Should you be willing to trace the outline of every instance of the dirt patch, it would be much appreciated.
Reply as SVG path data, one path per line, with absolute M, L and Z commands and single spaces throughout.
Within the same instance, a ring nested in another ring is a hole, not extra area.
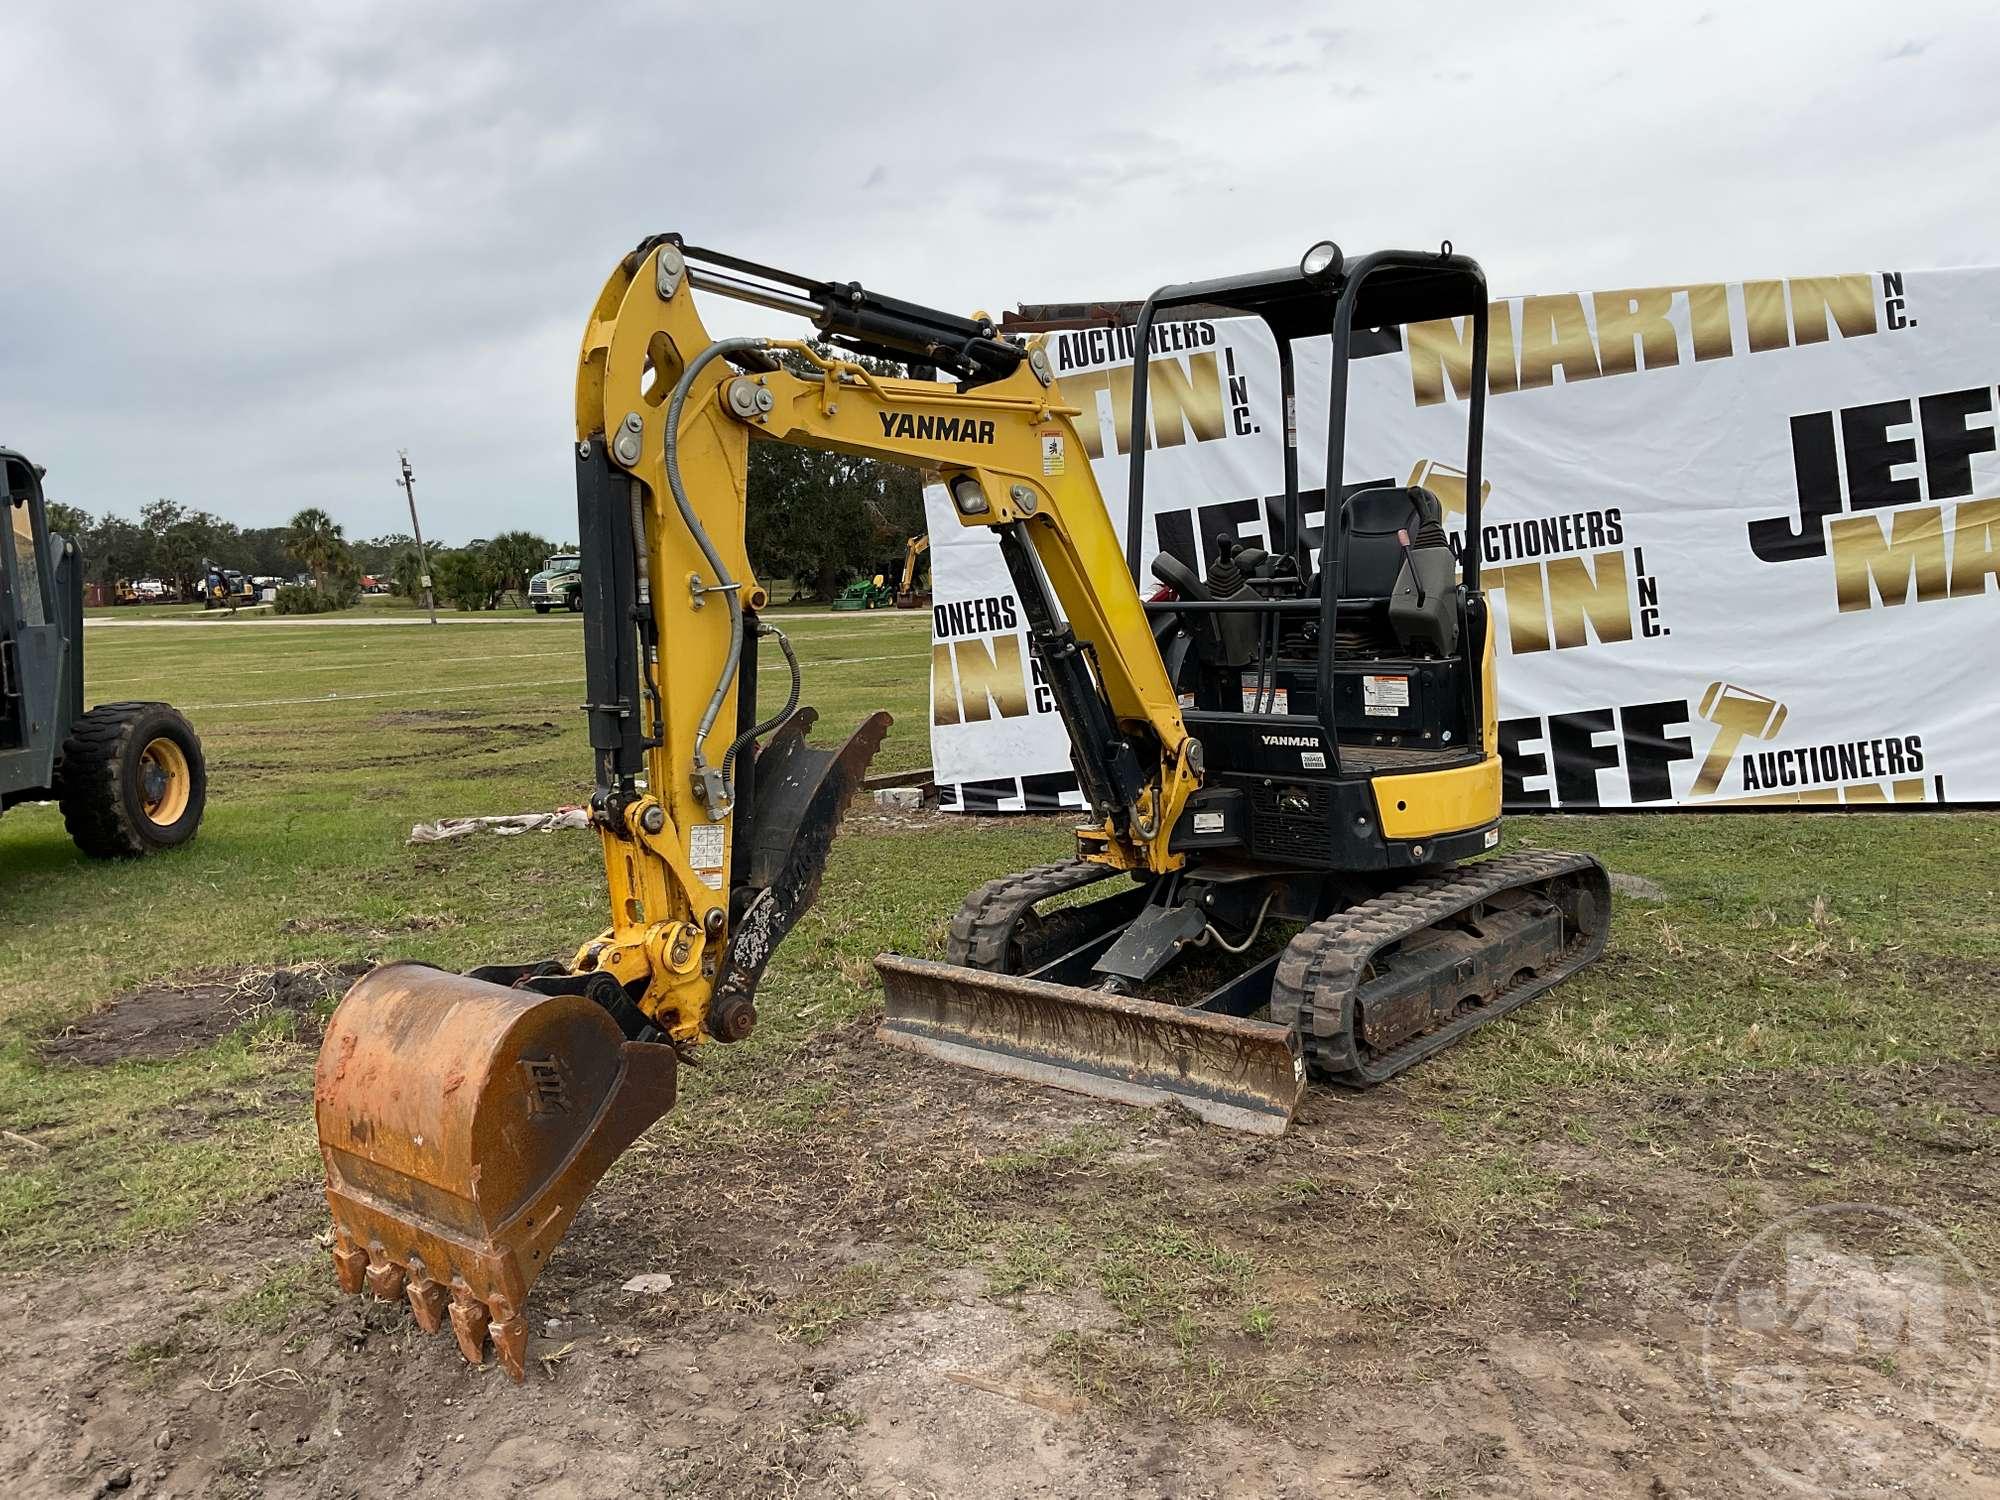
M 561 727 L 552 720 L 503 722 L 493 722 L 488 711 L 473 709 L 413 709 L 389 711 L 372 717 L 371 727 L 417 734 L 476 739 L 495 737 L 541 739 L 560 735 Z
M 545 720 L 532 722 L 451 725 L 416 727 L 411 733 L 471 739 L 497 738 L 516 739 L 545 739 L 559 735 L 562 729 L 552 721 Z
M 1572 1101 L 1569 1134 L 1511 1139 L 1503 1120 L 1470 1135 L 1439 1126 L 1450 1090 L 1400 1082 L 1361 1097 L 1317 1089 L 1288 1137 L 1267 1141 L 960 1072 L 881 1048 L 857 1021 L 744 1064 L 711 1053 L 677 1112 L 646 1135 L 587 1203 L 530 1300 L 529 1385 L 462 1364 L 448 1336 L 417 1334 L 405 1309 L 335 1295 L 310 1182 L 204 1232 L 198 1274 L 182 1256 L 140 1253 L 74 1274 L 51 1267 L 0 1279 L 0 1321 L 36 1329 L 35 1359 L 0 1367 L 0 1491 L 82 1494 L 129 1470 L 134 1493 L 233 1496 L 596 1494 L 1126 1497 L 1339 1496 L 1757 1497 L 1785 1489 L 1771 1474 L 1849 1452 L 1834 1478 L 1864 1485 L 1873 1453 L 1895 1453 L 1899 1492 L 1971 1500 L 2000 1484 L 2000 1430 L 1988 1417 L 1959 1448 L 1921 1419 L 1919 1370 L 1804 1345 L 1792 1351 L 1810 1402 L 1731 1418 L 1707 1387 L 1702 1321 L 1724 1263 L 1760 1222 L 1825 1193 L 1809 1167 L 1772 1171 L 1791 1107 L 1842 1082 L 1891 1100 L 1987 1098 L 1994 1069 L 1758 1079 L 1755 1086 L 1645 1089 Z M 1980 1126 L 1947 1123 L 1937 1191 L 1982 1203 Z M 1748 1143 L 1760 1162 L 1749 1223 L 1728 1227 L 1739 1172 L 1699 1156 L 1709 1136 Z M 671 1287 L 628 1293 L 628 1279 L 671 1271 Z
M 240 971 L 182 983 L 149 985 L 120 996 L 43 1042 L 38 1049 L 42 1058 L 99 1067 L 125 1061 L 159 1060 L 199 1050 L 233 1031 L 275 1012 L 288 1012 L 311 1022 L 322 1005 L 336 998 L 369 966 L 364 964 L 312 964 L 289 969 Z
M 478 709 L 415 708 L 387 711 L 373 716 L 370 722 L 371 727 L 389 729 L 416 725 L 464 723 L 481 718 L 486 711 Z
M 1613 891 L 1646 902 L 1659 903 L 1667 901 L 1667 891 L 1656 882 L 1644 876 L 1614 871 L 1608 876 Z

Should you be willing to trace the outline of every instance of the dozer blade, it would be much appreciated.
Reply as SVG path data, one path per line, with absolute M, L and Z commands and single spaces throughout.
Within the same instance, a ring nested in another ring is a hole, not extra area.
M 477 1365 L 489 1335 L 500 1361 L 517 1381 L 525 1379 L 525 1297 L 592 1187 L 626 1146 L 674 1105 L 677 1057 L 671 1045 L 627 1041 L 608 1013 L 590 999 L 512 989 L 413 963 L 381 965 L 354 983 L 329 1022 L 316 1070 L 315 1111 L 333 1220 L 336 1273 L 345 1291 L 407 1300 L 420 1327 L 435 1332 L 447 1313 L 462 1353 Z
M 885 986 L 886 1014 L 877 1036 L 882 1042 L 960 1065 L 1129 1104 L 1175 1104 L 1214 1124 L 1270 1136 L 1285 1132 L 1303 1092 L 1305 1073 L 1297 1036 L 1289 1027 L 960 966 L 882 953 L 875 962 Z

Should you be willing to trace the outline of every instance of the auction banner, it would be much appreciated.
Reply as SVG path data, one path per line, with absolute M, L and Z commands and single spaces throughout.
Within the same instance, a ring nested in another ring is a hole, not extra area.
M 1494 615 L 1506 805 L 1509 811 L 1974 803 L 2000 801 L 2000 464 L 1995 431 L 2000 269 L 1861 274 L 1521 297 L 1492 303 L 1482 535 L 1465 539 L 1464 447 L 1471 344 L 1470 318 L 1357 337 L 1351 376 L 1345 486 L 1422 483 L 1443 500 L 1454 545 L 1477 544 Z M 943 806 L 972 813 L 1079 806 L 1061 721 L 1026 649 L 1026 627 L 990 533 L 961 525 L 940 487 L 927 496 L 935 578 L 932 753 Z M 1165 549 L 1202 572 L 1219 533 L 1269 543 L 1283 506 L 1283 414 L 1274 341 L 1260 320 L 1168 324 L 1152 331 L 1144 556 Z M 1124 534 L 1131 430 L 1131 329 L 1051 332 L 1047 347 L 1113 520 Z M 1296 345 L 1299 466 L 1309 529 L 1322 526 L 1329 340 Z

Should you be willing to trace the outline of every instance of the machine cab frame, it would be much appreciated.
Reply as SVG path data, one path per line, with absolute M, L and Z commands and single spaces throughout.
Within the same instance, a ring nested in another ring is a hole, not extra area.
M 1295 341 L 1330 336 L 1325 515 L 1317 569 L 1300 489 L 1296 424 L 1285 424 L 1283 520 L 1272 550 L 1290 556 L 1290 576 L 1300 587 L 1290 598 L 1149 601 L 1148 613 L 1316 617 L 1316 639 L 1337 642 L 1342 606 L 1341 577 L 1349 507 L 1364 488 L 1344 482 L 1350 369 L 1359 343 L 1412 323 L 1469 316 L 1473 333 L 1464 453 L 1466 543 L 1459 555 L 1460 617 L 1456 658 L 1457 740 L 1467 758 L 1483 750 L 1479 731 L 1486 690 L 1481 669 L 1486 615 L 1479 585 L 1479 548 L 1489 297 L 1479 264 L 1444 247 L 1440 252 L 1378 251 L 1346 265 L 1337 246 L 1324 241 L 1310 248 L 1297 267 L 1164 286 L 1148 297 L 1135 318 L 1131 426 L 1135 438 L 1130 459 L 1126 538 L 1128 563 L 1135 585 L 1142 587 L 1151 328 L 1163 313 L 1201 310 L 1206 315 L 1252 314 L 1266 323 L 1277 347 L 1283 409 L 1293 412 L 1297 397 Z M 1381 767 L 1343 766 L 1342 744 L 1353 750 L 1354 730 L 1337 722 L 1342 695 L 1336 650 L 1319 651 L 1313 712 L 1333 777 L 1373 775 Z M 1252 728 L 1296 729 L 1299 714 L 1196 708 L 1183 712 L 1190 728 L 1203 736 Z

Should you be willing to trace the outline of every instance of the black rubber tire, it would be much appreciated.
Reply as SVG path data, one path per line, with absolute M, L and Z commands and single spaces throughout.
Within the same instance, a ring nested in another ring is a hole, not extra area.
M 169 705 L 154 702 L 99 704 L 76 722 L 64 744 L 55 777 L 59 804 L 72 839 L 86 855 L 99 858 L 127 858 L 184 845 L 195 837 L 205 809 L 206 769 L 200 740 L 187 720 Z M 187 798 L 171 821 L 158 822 L 148 810 L 143 771 L 146 749 L 156 741 L 165 741 L 178 750 L 186 765 Z
M 551 606 L 546 603 L 538 602 L 534 604 L 535 613 L 545 615 L 549 613 Z
M 582 607 L 580 592 L 573 592 L 567 596 L 567 609 L 573 613 L 581 611 Z

